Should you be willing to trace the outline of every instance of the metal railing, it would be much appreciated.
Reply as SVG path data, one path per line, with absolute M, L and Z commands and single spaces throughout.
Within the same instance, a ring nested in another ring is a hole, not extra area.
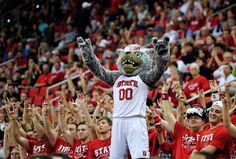
M 8 64 L 9 63 L 14 62 L 15 59 L 11 59 L 9 60 L 4 62 L 0 64 L 0 67 Z
M 188 103 L 194 100 L 199 98 L 199 95 L 197 95 L 187 100 Z M 236 80 L 234 80 L 232 81 L 219 86 L 219 88 L 225 86 L 230 83 L 233 82 L 235 82 Z M 210 89 L 206 91 L 205 90 L 204 95 L 205 95 L 209 93 L 211 93 L 211 89 Z
M 236 7 L 236 3 L 233 4 L 225 8 L 223 8 L 223 9 L 218 11 L 207 17 L 207 21 L 218 14 L 222 12 L 224 12 L 234 7 Z

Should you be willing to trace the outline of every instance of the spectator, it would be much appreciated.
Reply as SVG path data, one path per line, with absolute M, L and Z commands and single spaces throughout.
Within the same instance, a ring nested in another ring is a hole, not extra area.
M 14 147 L 10 153 L 10 159 L 20 159 L 20 155 L 19 148 L 18 147 Z
M 179 71 L 184 74 L 185 72 L 186 74 L 187 70 L 185 63 L 181 60 L 179 60 L 178 61 L 177 56 L 176 54 L 172 54 L 170 57 L 170 62 L 176 62 L 178 67 L 177 66 L 178 70 Z
M 51 74 L 49 69 L 49 65 L 45 63 L 46 64 L 43 64 L 42 68 L 42 72 L 39 76 L 35 85 L 33 86 L 37 87 L 48 86 L 46 85 L 50 84 L 49 78 L 50 79 L 52 75 L 53 74 Z
M 193 42 L 189 41 L 184 44 L 184 49 L 185 53 L 186 54 L 182 55 L 181 59 L 185 64 L 189 64 L 196 61 L 197 56 L 198 58 L 198 53 L 195 49 L 193 45 Z
M 166 99 L 162 99 L 163 105 L 164 115 L 167 121 L 171 131 L 170 133 L 173 134 L 173 138 L 174 142 L 172 153 L 173 155 L 176 159 L 185 158 L 189 158 L 192 152 L 195 147 L 198 140 L 198 136 L 199 136 L 201 131 L 203 128 L 205 120 L 204 121 L 203 110 L 200 108 L 195 108 L 197 107 L 187 109 L 186 113 L 187 115 L 187 126 L 181 125 L 183 124 L 178 121 L 177 121 L 173 114 L 171 110 L 171 103 Z M 167 93 L 167 87 L 165 84 L 162 88 L 162 94 Z
M 39 127 L 35 128 L 34 133 L 34 139 L 30 138 L 31 139 L 23 137 L 19 130 L 18 126 L 15 115 L 11 116 L 11 120 L 13 121 L 14 132 L 14 136 L 16 140 L 16 142 L 20 144 L 21 146 L 27 150 L 27 152 L 29 155 L 41 153 L 50 154 L 50 149 L 45 145 L 45 141 L 43 141 L 43 132 Z M 36 118 L 35 114 L 33 118 Z M 33 119 L 34 121 L 36 120 L 34 119 Z
M 17 89 L 14 84 L 10 84 L 8 85 L 8 89 L 10 96 L 10 97 L 14 97 L 18 100 L 20 100 L 20 96 Z
M 233 69 L 230 64 L 226 64 L 224 65 L 223 66 L 223 73 L 224 74 L 220 73 L 217 79 L 219 83 L 219 86 L 222 86 L 235 80 L 236 78 L 232 75 L 232 71 Z M 214 76 L 216 74 L 215 72 Z
M 205 91 L 209 89 L 210 87 L 209 88 L 209 83 L 207 79 L 203 76 L 200 75 L 200 69 L 198 64 L 196 63 L 192 63 L 190 66 L 190 72 L 192 76 L 192 79 L 186 83 L 185 88 L 184 86 L 183 90 L 187 98 L 190 98 L 196 96 L 198 94 L 198 90 L 203 89 Z
M 222 115 L 223 103 L 220 101 L 215 101 L 210 108 L 209 113 L 209 128 L 204 130 L 200 136 L 195 149 L 192 154 L 193 154 L 198 151 L 203 152 L 207 152 L 211 154 L 216 156 L 216 159 L 225 158 L 230 158 L 230 153 L 228 147 L 229 147 L 231 142 L 231 138 L 227 130 L 223 125 L 222 120 Z
M 108 158 L 110 153 L 111 135 L 111 130 L 112 122 L 109 118 L 105 117 L 101 117 L 103 118 L 98 119 L 97 124 L 98 131 L 99 133 L 99 137 L 91 142 L 89 148 L 88 158 L 99 158 L 103 157 L 104 158 Z

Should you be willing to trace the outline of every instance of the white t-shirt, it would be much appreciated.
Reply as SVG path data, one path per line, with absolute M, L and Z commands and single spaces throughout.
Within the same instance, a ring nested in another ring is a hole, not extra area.
M 148 86 L 140 79 L 139 75 L 135 76 L 129 77 L 122 75 L 116 80 L 116 81 L 113 86 L 113 95 L 114 101 L 113 116 L 114 118 L 119 117 L 136 117 L 140 116 L 141 117 L 145 117 L 146 113 L 146 100 L 148 93 Z

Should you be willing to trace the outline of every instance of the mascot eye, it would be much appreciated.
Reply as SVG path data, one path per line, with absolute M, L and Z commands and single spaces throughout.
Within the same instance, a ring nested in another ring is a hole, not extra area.
M 135 55 L 139 57 L 139 58 L 143 55 L 141 54 L 143 53 L 139 52 L 134 53 L 137 54 Z

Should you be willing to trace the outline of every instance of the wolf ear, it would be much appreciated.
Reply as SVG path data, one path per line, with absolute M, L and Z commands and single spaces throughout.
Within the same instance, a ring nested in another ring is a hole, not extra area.
M 158 43 L 158 38 L 157 37 L 153 37 L 151 40 L 153 45 L 156 46 Z
M 167 46 L 169 44 L 170 40 L 170 38 L 168 36 L 164 35 L 163 37 L 163 41 Z
M 124 54 L 126 52 L 122 49 L 117 49 L 116 52 L 118 55 Z

